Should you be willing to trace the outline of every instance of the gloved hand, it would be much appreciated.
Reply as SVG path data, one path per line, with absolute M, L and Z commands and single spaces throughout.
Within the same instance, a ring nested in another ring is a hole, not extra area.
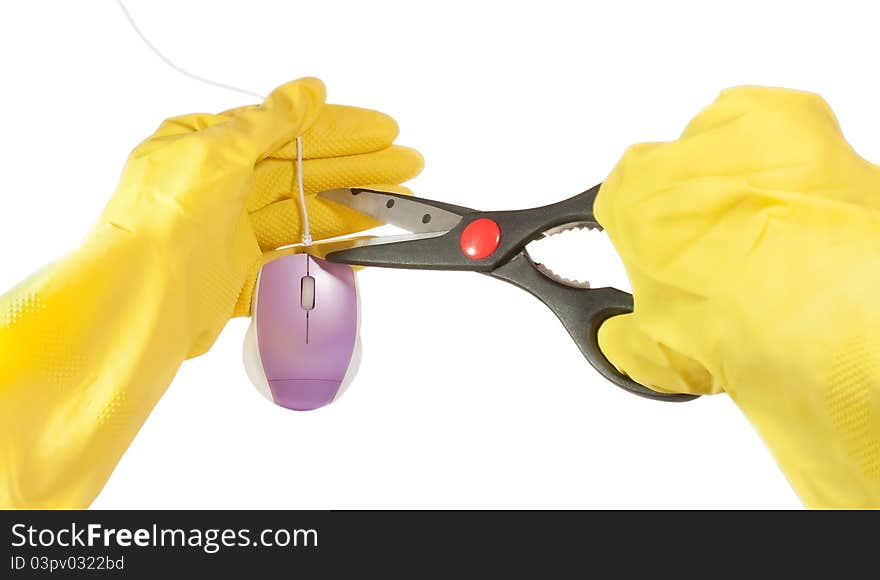
M 880 168 L 864 160 L 845 141 L 832 111 L 819 96 L 790 90 L 747 87 L 728 90 L 691 122 L 677 141 L 631 146 L 603 185 L 594 209 L 625 263 L 633 288 L 635 313 L 610 319 L 599 330 L 600 347 L 616 366 L 637 381 L 660 391 L 707 394 L 727 392 L 756 427 L 804 503 L 812 507 L 880 507 L 880 210 Z
M 325 88 L 317 79 L 303 79 L 277 88 L 261 106 L 243 108 L 219 115 L 192 115 L 171 119 L 132 152 L 117 191 L 80 249 L 45 268 L 0 299 L 0 490 L 0 507 L 85 507 L 92 501 L 185 358 L 206 352 L 232 314 L 248 314 L 254 278 L 261 263 L 279 245 L 299 242 L 302 234 L 295 185 L 295 136 L 303 135 L 305 189 L 308 194 L 313 237 L 317 240 L 374 226 L 375 222 L 348 210 L 318 201 L 313 194 L 323 189 L 364 184 L 395 184 L 415 176 L 423 165 L 418 152 L 391 145 L 398 133 L 394 120 L 377 112 L 324 104 Z

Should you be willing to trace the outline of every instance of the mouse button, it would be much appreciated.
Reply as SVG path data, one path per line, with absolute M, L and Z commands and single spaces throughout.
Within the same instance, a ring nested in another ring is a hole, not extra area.
M 257 344 L 265 373 L 268 379 L 298 377 L 303 364 L 303 357 L 294 355 L 302 350 L 306 343 L 307 329 L 307 313 L 302 310 L 299 303 L 300 284 L 302 277 L 306 275 L 306 261 L 302 255 L 291 255 L 274 260 L 264 265 L 260 273 L 259 286 L 255 301 L 255 310 L 253 314 L 256 326 Z
M 306 255 L 300 254 L 290 254 L 273 259 L 262 266 L 261 276 L 268 275 L 274 277 L 293 277 L 297 279 L 305 275 L 309 275 L 309 261 Z

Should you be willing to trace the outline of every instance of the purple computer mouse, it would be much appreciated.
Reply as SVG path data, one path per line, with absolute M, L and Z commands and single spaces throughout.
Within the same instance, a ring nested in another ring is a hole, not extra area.
M 355 272 L 351 266 L 332 263 L 303 253 L 284 256 L 263 266 L 257 281 L 252 310 L 252 321 L 245 342 L 245 364 L 249 377 L 262 394 L 278 405 L 293 410 L 312 410 L 328 404 L 339 396 L 353 377 L 359 363 L 359 309 Z

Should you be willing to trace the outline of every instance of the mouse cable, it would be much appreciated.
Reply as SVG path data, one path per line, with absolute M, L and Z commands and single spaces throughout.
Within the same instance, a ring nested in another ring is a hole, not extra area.
M 190 79 L 218 88 L 235 92 L 259 99 L 264 100 L 265 96 L 255 92 L 228 84 L 216 81 L 193 73 L 178 65 L 158 49 L 149 39 L 140 28 L 132 15 L 122 0 L 115 0 L 132 28 L 151 52 L 169 67 Z M 312 244 L 309 219 L 305 198 L 303 178 L 303 149 L 301 136 L 296 136 L 296 163 L 297 185 L 303 228 L 302 244 L 307 247 Z

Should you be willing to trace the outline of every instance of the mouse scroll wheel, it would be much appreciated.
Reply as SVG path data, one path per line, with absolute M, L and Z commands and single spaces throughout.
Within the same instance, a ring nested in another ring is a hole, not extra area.
M 301 307 L 305 310 L 312 310 L 315 306 L 315 278 L 306 274 L 301 280 L 301 293 L 300 291 Z

